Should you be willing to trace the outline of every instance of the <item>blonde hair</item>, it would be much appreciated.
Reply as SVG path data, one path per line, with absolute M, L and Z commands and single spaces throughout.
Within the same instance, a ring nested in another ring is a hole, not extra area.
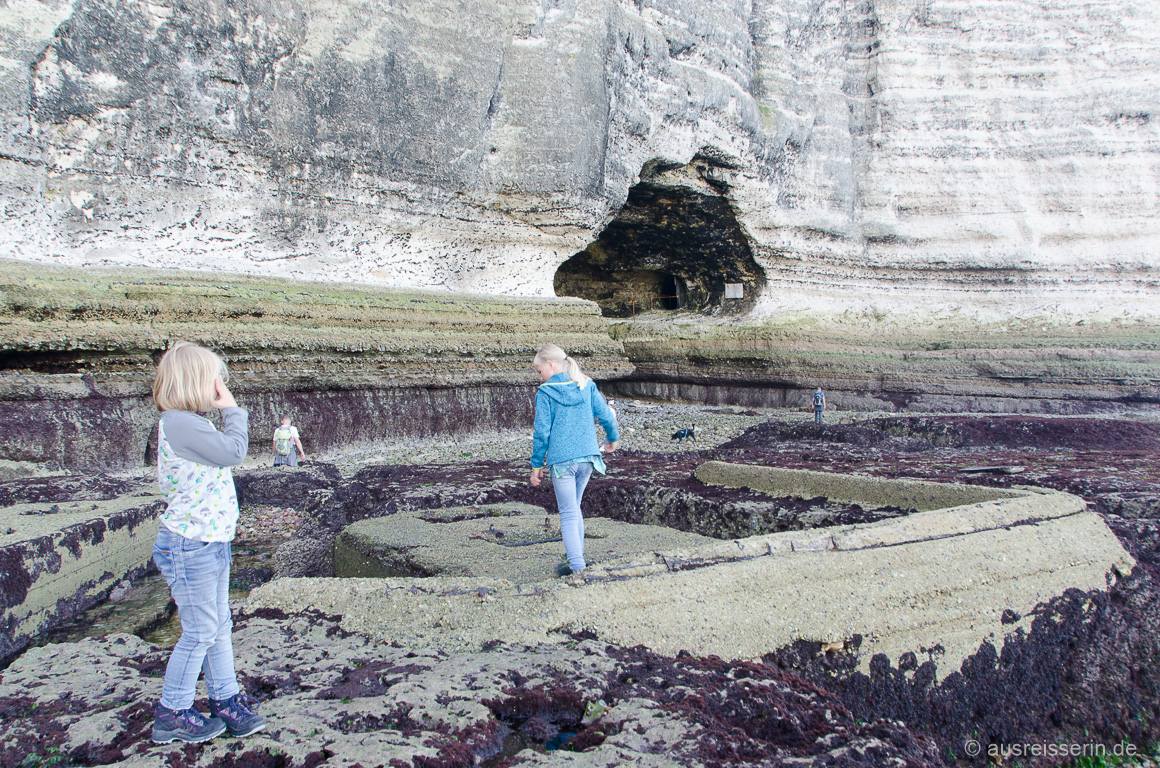
M 538 365 L 549 362 L 556 363 L 567 363 L 567 371 L 571 380 L 577 383 L 580 389 L 584 389 L 590 380 L 582 371 L 577 361 L 567 355 L 561 347 L 551 343 L 545 343 L 534 356 L 533 364 Z
M 213 383 L 215 378 L 221 377 L 223 383 L 228 382 L 229 374 L 222 357 L 210 350 L 187 341 L 178 341 L 166 352 L 159 363 L 156 377 L 153 386 L 153 399 L 159 411 L 177 409 L 204 413 L 212 408 L 215 395 Z

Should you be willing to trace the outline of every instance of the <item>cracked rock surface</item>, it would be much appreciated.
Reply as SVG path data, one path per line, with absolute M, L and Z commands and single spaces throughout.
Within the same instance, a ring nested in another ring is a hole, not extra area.
M 289 616 L 272 610 L 237 617 L 234 636 L 241 684 L 261 700 L 267 730 L 242 740 L 224 737 L 196 746 L 153 745 L 149 740 L 152 703 L 159 697 L 167 651 L 125 634 L 30 650 L 0 675 L 0 717 L 6 736 L 0 747 L 0 763 L 17 766 L 28 756 L 58 755 L 76 764 L 143 767 L 294 766 L 434 766 L 467 768 L 515 746 L 524 748 L 502 758 L 502 765 L 648 766 L 763 765 L 801 760 L 824 766 L 940 765 L 933 744 L 888 721 L 859 722 L 823 689 L 762 664 L 731 665 L 714 658 L 664 658 L 640 649 L 620 649 L 586 639 L 548 646 L 496 646 L 480 653 L 419 652 L 345 633 L 332 619 L 316 612 Z M 544 744 L 561 733 L 572 750 L 546 753 Z M 603 699 L 610 709 L 594 718 L 584 718 L 587 703 Z

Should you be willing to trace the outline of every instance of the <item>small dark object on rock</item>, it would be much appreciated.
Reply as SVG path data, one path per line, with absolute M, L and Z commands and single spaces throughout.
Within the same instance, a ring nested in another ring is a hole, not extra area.
M 695 442 L 695 428 L 691 426 L 687 428 L 679 430 L 672 435 L 671 440 L 675 440 L 682 444 L 686 438 L 687 439 Z
M 1001 623 L 1004 625 L 1014 624 L 1020 620 L 1022 616 L 1010 609 L 1005 609 L 1001 616 Z
M 972 473 L 983 473 L 1009 475 L 1021 473 L 1026 470 L 1024 466 L 974 466 L 960 469 L 959 472 L 963 474 Z

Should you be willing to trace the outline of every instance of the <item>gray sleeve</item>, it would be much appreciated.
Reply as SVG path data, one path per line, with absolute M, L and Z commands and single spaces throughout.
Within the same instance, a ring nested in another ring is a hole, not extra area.
M 222 408 L 223 429 L 218 432 L 207 419 L 186 411 L 169 411 L 163 416 L 165 436 L 177 456 L 202 464 L 221 467 L 235 466 L 242 463 L 248 451 L 248 412 L 240 407 Z

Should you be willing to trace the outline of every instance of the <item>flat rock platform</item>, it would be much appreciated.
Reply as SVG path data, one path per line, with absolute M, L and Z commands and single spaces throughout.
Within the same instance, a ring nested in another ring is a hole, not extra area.
M 359 521 L 345 528 L 335 544 L 335 574 L 340 577 L 411 576 L 474 576 L 506 579 L 520 585 L 556 578 L 558 566 L 565 562 L 558 515 L 548 515 L 544 508 L 520 502 L 405 512 Z M 674 548 L 703 546 L 715 542 L 709 537 L 656 526 L 632 524 L 594 517 L 585 521 L 585 556 L 590 564 L 610 561 L 635 553 L 650 553 Z
M 497 642 L 537 644 L 584 631 L 621 646 L 643 645 L 663 654 L 690 653 L 728 658 L 756 658 L 802 639 L 841 648 L 860 635 L 859 658 L 864 665 L 878 652 L 896 662 L 906 653 L 926 654 L 936 661 L 940 676 L 954 670 L 988 640 L 1000 647 L 1005 635 L 1029 624 L 1034 607 L 1071 589 L 1104 590 L 1135 563 L 1103 521 L 1075 495 L 1032 488 L 992 489 L 976 486 L 896 481 L 710 462 L 696 471 L 702 481 L 741 485 L 781 495 L 837 488 L 853 500 L 873 494 L 867 503 L 892 503 L 904 499 L 924 512 L 874 523 L 790 532 L 653 551 L 590 565 L 587 583 L 577 588 L 553 579 L 531 584 L 493 576 L 365 579 L 279 579 L 252 592 L 248 608 L 313 609 L 342 616 L 344 629 L 410 645 L 473 649 Z

